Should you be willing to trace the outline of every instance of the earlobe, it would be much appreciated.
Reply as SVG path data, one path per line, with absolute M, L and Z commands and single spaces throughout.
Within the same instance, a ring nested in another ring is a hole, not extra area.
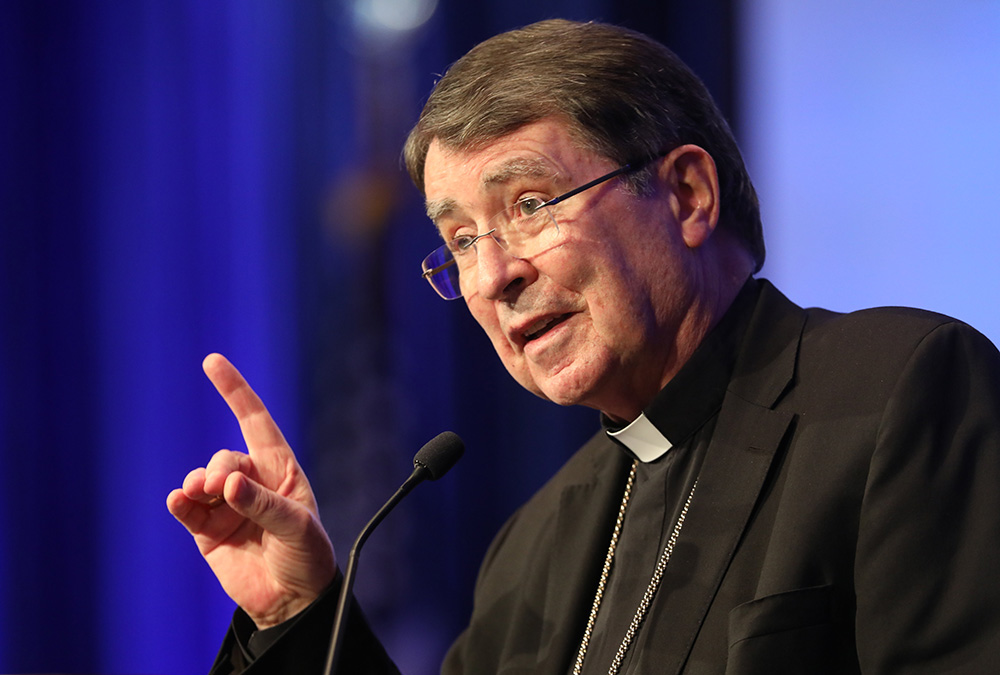
M 690 249 L 700 248 L 711 235 L 714 229 L 705 211 L 703 211 L 701 206 L 697 206 L 686 221 L 682 222 L 682 233 L 685 243 Z
M 673 194 L 672 204 L 675 218 L 681 229 L 681 233 L 686 245 L 692 249 L 701 247 L 713 233 L 719 218 L 719 187 L 717 170 L 713 159 L 704 149 L 695 145 L 685 145 L 677 148 L 664 158 L 661 170 L 665 172 L 668 183 Z

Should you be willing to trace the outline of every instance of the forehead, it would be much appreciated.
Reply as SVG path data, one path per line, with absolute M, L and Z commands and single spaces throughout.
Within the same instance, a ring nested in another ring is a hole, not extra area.
M 475 149 L 463 150 L 449 148 L 435 139 L 429 146 L 424 169 L 424 186 L 428 215 L 434 220 L 457 209 L 465 210 L 474 209 L 478 201 L 524 179 L 544 180 L 553 183 L 569 183 L 577 174 L 585 174 L 589 165 L 599 162 L 601 158 L 580 147 L 570 134 L 565 123 L 554 119 L 547 119 L 527 125 L 508 135 Z

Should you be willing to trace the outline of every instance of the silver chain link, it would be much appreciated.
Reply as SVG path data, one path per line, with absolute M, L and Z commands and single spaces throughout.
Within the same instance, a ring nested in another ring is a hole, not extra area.
M 644 620 L 652 600 L 659 587 L 664 573 L 682 529 L 697 486 L 697 479 L 690 491 L 669 539 L 657 563 L 650 581 L 609 669 L 609 675 L 616 675 L 633 640 Z M 625 514 L 632 490 L 638 461 L 634 460 L 627 482 L 609 547 L 599 581 L 597 590 L 572 673 L 576 675 L 580 675 L 608 580 Z
M 573 675 L 580 675 L 585 657 L 601 603 L 615 553 L 619 536 L 630 497 L 639 460 L 634 460 L 630 471 L 609 547 L 602 570 L 597 589 L 573 671 Z

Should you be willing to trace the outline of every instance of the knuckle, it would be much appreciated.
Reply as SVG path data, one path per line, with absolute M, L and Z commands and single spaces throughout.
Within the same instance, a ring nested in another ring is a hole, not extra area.
M 214 454 L 206 467 L 206 471 L 211 472 L 221 472 L 227 474 L 231 473 L 235 471 L 240 471 L 243 467 L 247 456 L 243 453 L 226 449 L 218 451 Z
M 206 466 L 206 471 L 216 471 L 223 470 L 229 462 L 229 458 L 230 450 L 219 450 L 213 454 Z
M 204 468 L 196 468 L 187 474 L 182 483 L 182 488 L 186 494 L 197 488 L 200 489 L 204 482 L 205 470 Z

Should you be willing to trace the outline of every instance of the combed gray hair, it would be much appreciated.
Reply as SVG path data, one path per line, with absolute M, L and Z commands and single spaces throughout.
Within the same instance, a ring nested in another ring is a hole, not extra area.
M 482 42 L 451 66 L 436 84 L 404 147 L 405 164 L 413 181 L 422 192 L 426 153 L 433 139 L 454 150 L 474 150 L 541 119 L 558 115 L 566 120 L 570 131 L 582 146 L 619 164 L 644 160 L 688 143 L 703 147 L 715 160 L 719 175 L 721 198 L 720 226 L 735 234 L 755 259 L 757 271 L 764 262 L 765 251 L 757 196 L 732 132 L 700 79 L 670 49 L 640 33 L 602 23 L 547 20 L 498 35 Z M 642 193 L 645 173 L 632 178 L 631 189 Z

